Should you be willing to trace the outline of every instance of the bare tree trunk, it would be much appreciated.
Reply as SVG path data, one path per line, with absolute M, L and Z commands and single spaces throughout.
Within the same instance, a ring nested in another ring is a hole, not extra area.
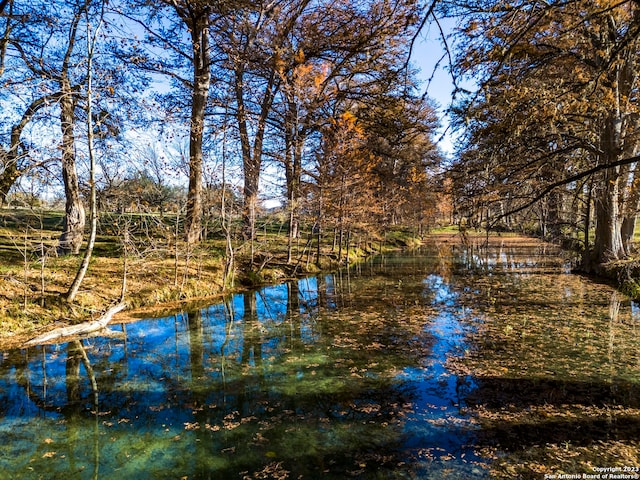
M 319 268 L 321 264 L 321 243 L 323 231 L 323 214 L 324 216 L 323 207 L 323 192 L 322 187 L 320 187 L 318 197 L 318 212 L 316 228 L 317 241 L 316 250 L 316 264 Z
M 273 70 L 264 91 L 252 147 L 250 142 L 246 106 L 244 100 L 245 91 L 244 72 L 244 66 L 238 65 L 235 72 L 235 91 L 237 106 L 236 118 L 238 122 L 243 161 L 244 182 L 243 191 L 244 199 L 243 222 L 245 239 L 250 240 L 252 247 L 252 262 L 253 260 L 253 241 L 255 240 L 256 214 L 258 203 L 258 190 L 262 161 L 264 138 L 267 124 L 267 120 L 272 104 L 276 88 L 276 74 Z
M 115 315 L 126 308 L 125 304 L 120 303 L 108 309 L 101 317 L 100 316 L 97 320 L 85 323 L 58 328 L 38 336 L 24 343 L 22 348 L 28 348 L 37 345 L 48 343 L 54 343 L 64 341 L 65 338 L 81 336 L 105 329 L 113 317 Z
M 225 241 L 226 251 L 223 278 L 223 291 L 228 287 L 233 287 L 235 279 L 235 252 L 233 246 L 232 236 L 230 224 L 230 220 L 227 215 L 226 194 L 226 172 L 227 152 L 226 148 L 227 144 L 227 139 L 226 135 L 227 129 L 225 127 L 223 136 L 222 157 L 222 189 L 220 209 L 221 222 L 221 226 L 225 235 Z M 225 124 L 227 119 L 226 111 L 225 113 Z
M 60 100 L 62 137 L 62 173 L 66 199 L 63 232 L 59 239 L 58 254 L 78 254 L 82 244 L 86 219 L 85 212 L 80 193 L 78 176 L 76 169 L 75 138 L 74 132 L 75 118 L 75 94 L 65 78 L 62 89 L 63 94 Z
M 185 220 L 185 239 L 189 245 L 199 242 L 202 234 L 203 192 L 202 174 L 203 162 L 203 153 L 202 149 L 205 121 L 205 110 L 207 105 L 209 90 L 211 83 L 209 37 L 209 8 L 204 8 L 202 12 L 187 21 L 191 31 L 193 51 L 193 67 L 194 71 L 190 136 L 189 184 L 187 199 L 187 208 Z
M 591 255 L 590 248 L 590 236 L 592 203 L 593 183 L 593 179 L 590 179 L 588 185 L 586 194 L 585 207 L 583 228 L 584 244 L 584 249 L 582 261 L 582 266 L 583 270 L 588 271 L 590 270 Z
M 291 263 L 293 241 L 299 236 L 299 217 L 298 213 L 301 195 L 300 192 L 300 179 L 302 168 L 302 155 L 304 139 L 304 133 L 299 131 L 298 107 L 294 99 L 290 98 L 287 103 L 287 109 L 285 117 L 285 172 L 289 213 L 288 244 L 288 263 Z
M 613 169 L 605 171 L 605 179 L 601 190 L 595 202 L 596 226 L 594 245 L 594 259 L 597 265 L 612 260 L 624 257 L 624 248 L 622 238 L 622 216 L 620 211 L 619 196 L 620 180 L 617 169 Z
M 627 187 L 624 191 L 626 193 L 625 197 L 625 205 L 621 229 L 622 241 L 626 255 L 631 255 L 634 249 L 633 243 L 637 216 L 640 209 L 640 167 L 636 164 L 632 174 L 630 174 L 630 181 Z M 637 155 L 637 149 L 634 148 L 631 152 L 626 153 L 627 156 L 633 156 Z
M 294 230 L 293 225 L 295 222 L 295 208 L 293 199 L 289 197 L 289 225 L 288 230 L 287 253 L 287 264 L 290 264 L 292 261 L 292 255 L 294 235 Z
M 59 91 L 60 118 L 62 134 L 62 173 L 66 199 L 63 232 L 59 239 L 58 250 L 60 254 L 79 254 L 84 234 L 85 220 L 85 213 L 80 194 L 78 177 L 76 167 L 75 134 L 74 129 L 76 121 L 75 110 L 76 106 L 77 90 L 70 85 L 69 73 L 71 68 L 70 59 L 75 47 L 77 33 L 83 10 L 86 14 L 86 3 L 74 17 L 70 27 L 69 40 L 60 72 Z
M 625 255 L 631 255 L 634 249 L 633 243 L 636 224 L 637 215 L 640 208 L 640 190 L 638 186 L 640 182 L 640 170 L 637 164 L 632 174 L 631 179 L 626 189 L 623 217 L 621 227 L 621 233 L 624 252 Z
M 621 231 L 623 218 L 620 193 L 621 183 L 625 180 L 621 175 L 620 167 L 605 169 L 603 180 L 595 202 L 596 227 L 594 243 L 594 254 L 593 259 L 596 266 L 612 260 L 621 258 L 625 255 Z M 622 120 L 616 117 L 608 119 L 605 126 L 601 143 L 603 152 L 601 156 L 603 164 L 609 164 L 617 160 L 619 150 L 620 152 Z
M 122 242 L 123 250 L 123 268 L 121 288 L 120 303 L 124 303 L 126 295 L 127 289 L 128 276 L 129 264 L 129 244 L 130 240 L 129 229 L 129 225 L 127 222 L 124 227 Z
M 0 164 L 4 166 L 4 169 L 0 175 L 0 206 L 5 205 L 9 191 L 21 174 L 17 166 L 16 160 L 10 154 L 0 147 Z
M 93 58 L 97 34 L 101 25 L 102 17 L 92 37 L 91 33 L 91 25 L 89 16 L 87 12 L 87 146 L 90 166 L 89 173 L 90 199 L 90 234 L 88 242 L 81 265 L 67 294 L 66 298 L 68 302 L 73 302 L 79 290 L 81 284 L 88 270 L 95 243 L 97 231 L 97 203 L 95 179 L 96 168 L 96 164 L 94 148 L 94 136 L 93 111 L 92 107 L 93 103 L 92 80 Z

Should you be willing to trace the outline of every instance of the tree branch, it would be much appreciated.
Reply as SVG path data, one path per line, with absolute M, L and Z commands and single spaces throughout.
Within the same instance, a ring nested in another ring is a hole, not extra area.
M 495 225 L 499 220 L 519 212 L 531 206 L 540 200 L 545 196 L 556 188 L 573 182 L 589 176 L 598 172 L 609 169 L 640 162 L 640 155 L 638 155 L 607 164 L 602 165 L 598 165 L 590 169 L 571 176 L 550 184 L 545 187 L 540 193 L 523 205 L 499 215 L 491 224 L 491 226 Z

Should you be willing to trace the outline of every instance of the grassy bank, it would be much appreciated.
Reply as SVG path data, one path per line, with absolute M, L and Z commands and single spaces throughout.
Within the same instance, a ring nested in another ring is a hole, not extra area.
M 292 248 L 292 260 L 287 262 L 287 227 L 276 217 L 263 219 L 254 242 L 234 241 L 235 263 L 233 287 L 224 286 L 225 242 L 219 232 L 209 232 L 208 238 L 196 247 L 189 247 L 181 239 L 179 218 L 162 218 L 152 215 L 124 215 L 106 214 L 101 217 L 99 236 L 87 276 L 73 305 L 67 304 L 64 298 L 81 260 L 80 256 L 57 256 L 55 247 L 62 228 L 61 212 L 6 209 L 0 211 L 0 349 L 18 345 L 36 334 L 61 324 L 78 323 L 95 317 L 121 298 L 123 290 L 128 309 L 122 316 L 139 317 L 158 311 L 184 308 L 184 302 L 204 303 L 226 292 L 300 276 L 321 270 L 330 270 L 388 249 L 417 246 L 419 242 L 411 232 L 399 229 L 383 235 L 354 235 L 349 248 L 338 249 L 331 238 L 325 238 L 319 249 L 315 238 L 304 232 Z

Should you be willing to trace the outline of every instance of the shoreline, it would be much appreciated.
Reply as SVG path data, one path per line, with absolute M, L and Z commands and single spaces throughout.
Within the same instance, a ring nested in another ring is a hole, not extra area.
M 167 279 L 166 275 L 156 275 L 155 288 L 149 288 L 148 283 L 136 283 L 130 293 L 131 301 L 124 300 L 128 307 L 116 314 L 109 324 L 126 324 L 146 318 L 172 315 L 182 311 L 200 308 L 220 301 L 226 296 L 240 293 L 270 285 L 274 285 L 306 276 L 332 272 L 345 267 L 327 257 L 324 262 L 323 268 L 299 269 L 296 276 L 286 276 L 277 266 L 282 264 L 275 256 L 272 269 L 267 263 L 260 277 L 262 281 L 252 284 L 237 282 L 234 288 L 222 289 L 220 285 L 221 268 L 201 269 L 199 282 L 208 286 L 200 291 L 197 284 L 181 298 L 171 298 L 171 289 L 163 280 Z M 80 324 L 91 320 L 109 308 L 108 298 L 103 295 L 101 304 L 94 302 L 98 297 L 85 290 L 84 302 L 93 300 L 94 305 L 63 305 L 60 298 L 55 299 L 56 292 L 48 292 L 54 306 L 54 314 L 58 314 L 57 318 L 51 318 L 23 317 L 19 323 L 6 321 L 7 307 L 3 308 L 0 320 L 0 350 L 9 350 L 22 347 L 24 343 L 39 335 L 56 328 Z M 558 245 L 533 237 L 508 233 L 492 233 L 488 236 L 483 232 L 461 234 L 456 232 L 435 232 L 424 235 L 423 242 L 412 241 L 412 245 L 400 247 L 396 244 L 385 244 L 381 251 L 362 251 L 349 263 L 352 265 L 367 258 L 386 252 L 419 247 L 430 239 L 445 243 L 457 243 L 462 244 L 468 241 L 508 242 L 512 244 L 526 245 L 534 243 L 552 245 L 561 251 L 565 251 Z M 102 281 L 103 293 L 114 288 L 113 274 L 104 278 L 94 278 L 101 273 L 106 274 L 103 270 L 90 271 L 94 283 Z M 614 287 L 624 292 L 622 285 L 615 283 L 615 279 L 605 276 L 598 276 L 604 280 L 612 282 Z M 83 314 L 82 310 L 90 309 L 88 313 Z M 238 274 L 248 276 L 246 271 Z M 0 283 L 7 280 L 0 278 Z

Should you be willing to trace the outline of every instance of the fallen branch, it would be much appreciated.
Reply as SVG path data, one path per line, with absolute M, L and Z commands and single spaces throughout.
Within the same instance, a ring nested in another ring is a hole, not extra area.
M 96 320 L 89 322 L 71 326 L 58 328 L 38 336 L 26 342 L 23 346 L 24 349 L 33 346 L 51 342 L 67 337 L 82 335 L 98 331 L 106 328 L 113 316 L 124 309 L 126 305 L 123 303 L 120 303 L 108 309 L 101 317 Z

